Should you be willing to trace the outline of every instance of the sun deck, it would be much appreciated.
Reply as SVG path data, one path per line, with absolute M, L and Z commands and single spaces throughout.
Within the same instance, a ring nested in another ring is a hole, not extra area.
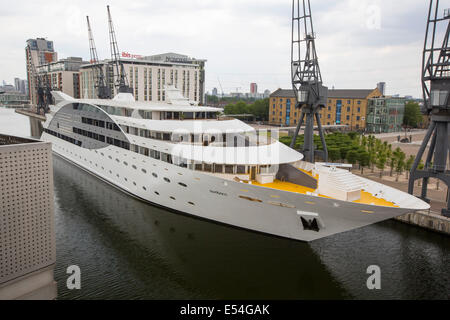
M 283 182 L 276 179 L 273 183 L 265 184 L 260 184 L 256 181 L 252 181 L 252 185 L 284 191 L 302 194 L 305 195 L 313 195 L 316 190 L 302 186 L 288 182 Z M 369 193 L 365 191 L 361 191 L 361 199 L 353 202 L 355 203 L 372 205 L 388 207 L 398 207 L 393 203 L 376 197 Z M 332 199 L 332 198 L 319 194 L 318 197 L 327 198 Z

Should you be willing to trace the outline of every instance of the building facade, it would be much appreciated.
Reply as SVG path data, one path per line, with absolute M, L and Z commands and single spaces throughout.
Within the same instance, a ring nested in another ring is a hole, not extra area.
M 23 94 L 28 94 L 28 89 L 27 82 L 28 81 L 17 78 L 15 78 L 14 80 L 15 90 Z
M 68 57 L 67 59 L 63 59 L 55 62 L 45 64 L 37 67 L 36 70 L 39 75 L 45 75 L 50 83 L 52 88 L 57 89 L 75 98 L 81 98 L 80 75 L 79 71 L 81 66 L 87 64 L 88 62 L 83 61 L 82 58 L 76 57 Z
M 405 98 L 395 97 L 382 97 L 380 98 L 371 98 L 368 103 L 367 124 L 367 131 L 371 133 L 389 133 L 402 131 L 406 100 Z
M 6 107 L 9 108 L 14 108 L 27 107 L 29 104 L 29 96 L 20 92 L 14 91 L 10 92 L 6 92 L 2 93 L 0 91 L 0 106 Z
M 329 90 L 328 95 L 327 106 L 320 111 L 321 125 L 347 125 L 351 131 L 364 131 L 366 127 L 366 119 L 368 102 L 371 97 L 380 97 L 382 93 L 377 89 L 370 89 L 366 90 L 355 89 L 353 90 Z M 296 102 L 295 94 L 293 90 L 287 90 L 279 89 L 270 95 L 270 99 L 269 124 L 274 125 L 288 127 L 297 126 L 301 114 L 300 110 L 295 108 Z
M 54 209 L 52 149 L 51 143 L 16 137 L 0 135 L 0 261 L 0 300 L 25 299 L 39 300 L 44 299 L 56 299 L 57 289 L 53 274 L 56 261 Z
M 183 96 L 200 104 L 204 103 L 205 85 L 205 60 L 190 58 L 188 56 L 171 53 L 133 59 L 120 59 L 123 63 L 126 75 L 130 88 L 132 88 L 136 101 L 145 101 L 158 102 L 166 100 L 164 89 L 166 85 L 173 85 L 182 92 Z M 81 93 L 81 97 L 89 99 L 97 98 L 95 86 L 95 66 L 91 64 L 80 67 Z M 106 60 L 101 62 L 106 82 L 114 96 L 118 93 L 113 79 L 117 79 L 112 61 Z
M 39 66 L 57 61 L 57 53 L 54 49 L 53 41 L 49 41 L 43 38 L 39 38 L 35 39 L 31 39 L 27 40 L 26 45 L 26 55 L 27 73 L 28 89 L 30 97 L 30 100 L 33 105 L 37 105 L 37 91 L 36 93 L 37 82 L 35 78 L 34 71 L 33 69 Z

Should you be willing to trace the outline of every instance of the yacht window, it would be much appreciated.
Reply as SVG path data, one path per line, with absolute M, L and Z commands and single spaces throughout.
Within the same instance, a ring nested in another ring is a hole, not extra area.
M 151 151 L 150 149 L 150 157 L 154 158 L 155 159 L 160 160 L 160 154 L 162 154 L 158 151 L 152 149 Z
M 165 153 L 161 153 L 161 160 L 165 162 L 169 162 L 167 163 L 171 162 L 171 155 Z
M 233 174 L 234 168 L 234 166 L 230 165 L 226 165 L 225 168 L 225 173 L 228 174 Z
M 246 174 L 246 167 L 244 166 L 237 166 L 236 169 L 236 173 L 239 174 Z

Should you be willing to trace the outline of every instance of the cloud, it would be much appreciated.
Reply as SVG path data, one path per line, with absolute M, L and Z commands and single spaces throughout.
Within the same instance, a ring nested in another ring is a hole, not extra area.
M 207 59 L 207 90 L 218 87 L 220 81 L 225 91 L 249 91 L 249 82 L 257 82 L 260 89 L 290 88 L 290 47 L 291 1 L 269 0 L 143 0 L 125 1 L 60 0 L 14 1 L 0 0 L 0 22 L 2 50 L 0 54 L 0 78 L 12 82 L 14 77 L 25 77 L 25 41 L 30 38 L 43 37 L 53 40 L 59 57 L 78 56 L 88 59 L 89 53 L 85 16 L 89 14 L 100 58 L 110 57 L 106 5 L 110 4 L 120 50 L 143 55 L 148 55 L 166 52 L 176 52 Z M 373 88 L 379 80 L 388 82 L 388 93 L 410 94 L 420 97 L 420 66 L 427 11 L 427 1 L 419 0 L 311 0 L 319 59 L 325 84 L 339 88 Z M 445 1 L 441 1 L 442 8 L 450 7 Z

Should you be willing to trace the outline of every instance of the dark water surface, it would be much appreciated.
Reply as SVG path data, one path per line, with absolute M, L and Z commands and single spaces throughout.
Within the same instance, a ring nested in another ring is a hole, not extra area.
M 448 237 L 397 222 L 389 221 L 306 244 L 241 230 L 172 213 L 146 204 L 136 200 L 55 155 L 54 160 L 55 206 L 57 241 L 57 262 L 55 277 L 58 282 L 59 299 L 215 299 L 219 298 L 240 299 L 442 299 L 450 299 L 450 242 Z M 66 287 L 66 267 L 77 264 L 81 269 L 81 290 L 70 291 Z M 371 265 L 380 265 L 382 290 L 368 291 L 366 268 Z M 17 117 L 0 109 L 0 133 L 9 133 L 7 117 Z M 23 135 L 27 135 L 27 120 L 23 116 Z M 12 127 L 18 135 L 17 120 Z

